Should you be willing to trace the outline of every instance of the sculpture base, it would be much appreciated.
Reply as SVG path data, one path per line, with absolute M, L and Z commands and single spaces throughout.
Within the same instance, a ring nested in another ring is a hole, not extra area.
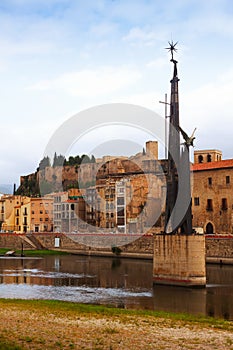
M 174 235 L 160 234 L 154 236 L 154 246 L 153 269 L 153 283 L 157 284 L 170 285 L 189 287 L 200 287 L 202 288 L 206 286 L 206 276 L 205 253 L 205 239 L 204 235 Z

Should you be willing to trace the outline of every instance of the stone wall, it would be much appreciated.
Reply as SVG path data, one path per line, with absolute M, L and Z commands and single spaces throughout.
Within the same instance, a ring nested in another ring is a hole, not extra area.
M 206 257 L 211 258 L 222 258 L 233 259 L 233 236 L 218 237 L 216 236 L 214 237 L 206 237 Z
M 100 255 L 113 255 L 111 248 L 93 248 L 79 242 L 75 242 L 75 239 L 61 233 L 35 233 L 33 234 L 43 247 L 48 249 L 67 250 L 81 254 Z M 221 259 L 225 262 L 233 260 L 233 236 L 219 237 L 216 236 L 212 237 L 206 237 L 206 254 L 207 262 L 220 262 Z M 130 257 L 147 258 L 152 259 L 153 255 L 153 251 L 154 237 L 151 235 L 143 235 L 145 236 L 140 236 L 132 242 L 120 247 L 122 257 Z M 21 245 L 23 241 L 24 249 L 32 249 L 32 246 L 23 239 L 24 235 L 1 233 L 0 236 L 0 248 L 21 249 Z M 55 247 L 55 238 L 60 238 L 60 248 Z
M 108 255 L 113 256 L 112 247 L 117 246 L 117 242 L 112 235 L 90 235 L 90 234 L 78 236 L 74 234 L 75 235 L 67 235 L 60 233 L 56 234 L 52 233 L 48 233 L 44 234 L 40 233 L 35 233 L 34 235 L 41 244 L 48 249 L 69 250 L 67 251 L 75 252 L 80 254 L 97 255 Z M 145 236 L 135 236 L 133 241 L 120 247 L 122 257 L 135 257 L 148 258 L 152 259 L 153 255 L 153 236 L 149 235 Z M 120 243 L 127 243 L 127 237 L 120 236 Z M 59 238 L 59 247 L 55 247 L 55 238 Z M 92 242 L 92 246 L 89 245 L 90 239 Z M 130 236 L 130 242 L 132 239 Z M 108 246 L 110 248 L 105 248 Z
M 60 249 L 65 250 L 77 251 L 78 253 L 89 254 L 100 254 L 112 255 L 111 248 L 107 249 L 90 247 L 84 244 L 80 244 L 73 239 L 63 234 L 57 234 L 49 233 L 45 234 L 37 233 L 36 236 L 43 246 L 45 246 L 49 249 L 54 249 L 55 237 L 60 237 Z M 212 262 L 219 262 L 222 258 L 233 260 L 233 236 L 218 237 L 217 236 L 213 237 L 206 237 L 206 255 L 207 261 Z M 143 257 L 152 259 L 153 255 L 153 251 L 154 237 L 151 235 L 146 235 L 137 237 L 132 242 L 120 247 L 121 251 L 121 256 L 131 257 Z M 95 243 L 96 247 L 98 245 L 96 241 Z
M 32 245 L 31 245 L 23 239 L 26 236 L 17 234 L 9 233 L 11 234 L 5 233 L 0 233 L 0 248 L 7 248 L 10 250 L 21 250 L 22 246 L 22 242 L 23 244 L 24 249 L 33 249 Z

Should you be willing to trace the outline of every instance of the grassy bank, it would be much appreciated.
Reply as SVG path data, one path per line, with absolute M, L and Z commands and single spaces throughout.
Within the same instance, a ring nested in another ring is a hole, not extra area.
M 111 308 L 102 306 L 86 305 L 66 302 L 52 301 L 33 301 L 0 299 L 0 349 L 106 349 L 110 350 L 117 349 L 176 349 L 180 348 L 191 349 L 212 349 L 216 348 L 227 349 L 233 349 L 233 322 L 183 314 L 177 314 L 139 310 L 130 310 Z

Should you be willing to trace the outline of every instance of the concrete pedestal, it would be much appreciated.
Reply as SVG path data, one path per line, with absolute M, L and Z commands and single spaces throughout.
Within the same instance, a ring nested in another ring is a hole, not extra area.
M 204 235 L 170 235 L 163 234 L 154 236 L 154 246 L 153 269 L 153 282 L 156 284 L 171 285 L 175 285 L 189 287 L 205 287 L 206 283 L 205 249 L 205 239 Z

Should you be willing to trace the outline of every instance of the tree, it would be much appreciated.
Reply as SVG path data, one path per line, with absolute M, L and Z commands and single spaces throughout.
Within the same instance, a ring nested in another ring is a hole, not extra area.
M 60 154 L 58 157 L 55 151 L 53 162 L 53 167 L 58 166 L 63 166 L 65 159 L 65 157 L 64 156 Z
M 40 161 L 39 166 L 39 170 L 42 170 L 46 168 L 46 167 L 50 167 L 51 166 L 50 159 L 48 156 L 46 156 Z

